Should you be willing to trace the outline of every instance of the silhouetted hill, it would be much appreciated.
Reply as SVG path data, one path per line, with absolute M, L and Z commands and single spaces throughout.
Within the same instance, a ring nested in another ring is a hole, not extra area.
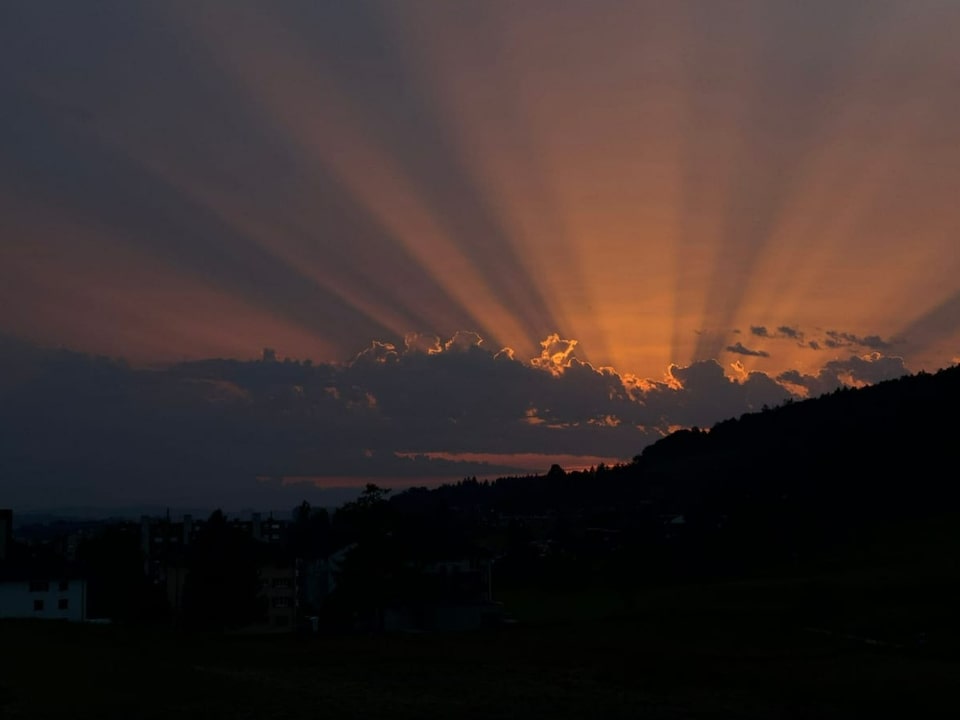
M 661 482 L 674 501 L 708 499 L 730 503 L 741 501 L 809 504 L 820 513 L 921 512 L 957 498 L 955 471 L 960 454 L 955 441 L 957 428 L 956 410 L 960 401 L 960 367 L 933 374 L 918 374 L 860 389 L 839 390 L 831 394 L 718 423 L 708 431 L 680 431 L 647 448 L 635 462 L 634 473 L 647 482 Z
M 960 450 L 956 441 L 960 400 L 960 368 L 955 367 L 932 374 L 922 373 L 860 389 L 847 389 L 724 421 L 710 428 L 678 431 L 645 449 L 631 464 L 566 473 L 556 466 L 547 475 L 500 479 L 490 484 L 468 480 L 454 486 L 404 493 L 393 500 L 401 508 L 460 509 L 511 516 L 548 513 L 580 527 L 602 527 L 621 533 L 637 547 L 653 548 L 674 563 L 680 560 L 689 569 L 718 570 L 821 561 L 860 543 L 872 543 L 911 524 L 957 512 L 960 493 L 956 479 Z
M 958 459 L 956 408 L 960 399 L 960 367 L 912 376 L 857 390 L 851 389 L 718 423 L 708 431 L 681 431 L 646 449 L 626 473 L 638 482 L 662 492 L 663 501 L 674 510 L 685 513 L 692 534 L 706 544 L 756 556 L 763 555 L 801 557 L 918 520 L 956 511 L 959 494 L 956 478 Z

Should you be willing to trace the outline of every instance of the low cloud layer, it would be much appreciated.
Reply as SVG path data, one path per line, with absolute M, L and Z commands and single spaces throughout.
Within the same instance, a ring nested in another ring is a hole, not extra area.
M 749 328 L 750 335 L 762 342 L 781 341 L 789 341 L 796 346 L 816 351 L 848 349 L 852 351 L 888 351 L 903 340 L 886 339 L 877 334 L 863 335 L 834 329 L 806 331 L 798 327 L 786 325 L 770 328 L 764 325 L 756 325 Z M 740 341 L 724 349 L 728 352 L 755 357 L 770 357 L 769 351 L 761 349 L 752 349 L 744 346 Z M 740 334 L 740 330 L 734 330 L 734 334 Z
M 750 331 L 752 335 L 764 338 L 783 338 L 797 340 L 802 340 L 805 334 L 797 328 L 784 325 L 778 327 L 774 330 L 770 330 L 765 326 L 751 326 Z
M 739 340 L 738 342 L 725 348 L 727 352 L 748 356 L 761 357 L 765 358 L 770 357 L 768 352 L 761 350 L 756 350 L 745 347 Z
M 812 397 L 844 387 L 860 387 L 903 376 L 908 373 L 902 358 L 890 356 L 884 356 L 877 351 L 863 356 L 851 355 L 848 359 L 828 361 L 816 375 L 804 374 L 794 370 L 779 374 L 776 379 L 781 383 Z
M 750 325 L 750 336 L 765 347 L 749 347 L 739 341 L 723 349 L 729 353 L 759 358 L 773 357 L 767 348 L 786 341 L 792 346 L 808 350 L 833 352 L 844 351 L 855 353 L 888 352 L 905 341 L 901 339 L 892 339 L 884 338 L 879 335 L 860 335 L 842 330 L 823 330 L 819 328 L 812 330 L 805 330 L 795 326 L 783 325 L 773 328 L 762 325 Z M 795 371 L 784 371 L 784 376 L 793 378 Z M 734 335 L 742 334 L 740 330 L 733 330 Z M 798 384 L 791 382 L 791 387 L 798 388 Z
M 891 343 L 883 339 L 877 335 L 872 335 L 861 337 L 851 333 L 830 330 L 826 332 L 826 339 L 823 344 L 827 347 L 832 348 L 855 347 L 868 348 L 874 350 L 884 350 L 891 347 Z
M 716 360 L 670 366 L 661 379 L 642 378 L 578 360 L 575 341 L 552 335 L 541 343 L 541 355 L 523 361 L 509 348 L 488 347 L 478 334 L 464 332 L 447 339 L 426 335 L 408 335 L 403 345 L 375 341 L 345 364 L 284 360 L 269 350 L 257 361 L 215 359 L 154 369 L 134 369 L 121 362 L 64 351 L 47 351 L 7 339 L 0 346 L 0 477 L 6 502 L 34 507 L 56 504 L 211 503 L 239 506 L 263 496 L 263 478 L 311 478 L 335 485 L 366 479 L 413 484 L 470 475 L 494 476 L 527 471 L 510 458 L 544 456 L 628 458 L 677 427 L 708 427 L 719 420 L 781 403 L 788 398 L 816 395 L 839 387 L 869 384 L 907 373 L 902 359 L 874 353 L 830 361 L 815 376 L 791 370 L 774 377 L 733 364 L 728 374 Z

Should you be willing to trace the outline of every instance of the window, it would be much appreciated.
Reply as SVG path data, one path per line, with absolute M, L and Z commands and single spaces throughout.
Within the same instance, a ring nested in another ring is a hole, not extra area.
M 285 615 L 279 615 L 274 618 L 276 626 L 284 627 L 289 625 L 289 616 Z
M 45 581 L 34 581 L 29 583 L 29 592 L 49 592 L 49 582 Z
M 58 610 L 69 610 L 69 603 L 67 598 L 60 598 L 58 601 Z
M 65 580 L 61 580 L 59 583 L 59 590 L 60 592 L 64 592 L 68 591 L 69 587 L 69 581 Z
M 272 600 L 272 606 L 275 608 L 289 608 L 293 606 L 292 598 L 286 597 L 274 597 Z
M 44 601 L 38 599 L 33 601 L 33 609 L 35 612 L 44 611 Z

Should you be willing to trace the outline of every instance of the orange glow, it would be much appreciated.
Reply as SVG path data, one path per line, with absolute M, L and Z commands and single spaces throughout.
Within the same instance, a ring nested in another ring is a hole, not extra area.
M 344 476 L 286 476 L 279 478 L 281 486 L 286 487 L 307 484 L 320 489 L 332 489 L 339 488 L 362 489 L 368 484 L 375 484 L 379 487 L 396 491 L 405 490 L 413 485 L 425 487 L 437 487 L 444 484 L 455 483 L 460 481 L 464 478 L 456 475 L 446 476 L 433 476 L 422 478 L 412 478 L 408 476 L 386 476 L 380 475 L 367 477 L 361 476 Z M 273 483 L 276 479 L 268 477 L 258 478 L 262 483 Z
M 207 285 L 201 277 L 192 277 L 126 246 L 113 235 L 76 225 L 62 225 L 45 217 L 38 209 L 23 205 L 17 210 L 29 220 L 14 230 L 29 240 L 19 246 L 0 244 L 0 263 L 12 279 L 0 285 L 0 321 L 3 327 L 26 338 L 47 341 L 38 331 L 52 332 L 61 345 L 80 351 L 103 353 L 143 363 L 163 362 L 212 357 L 256 357 L 268 345 L 295 348 L 307 355 L 326 356 L 337 350 L 331 343 L 277 315 Z M 18 297 L 42 296 L 42 324 L 22 313 Z M 97 247 L 98 253 L 89 253 L 89 247 Z M 43 243 L 29 241 L 43 237 Z M 125 269 L 117 273 L 117 264 Z
M 363 119 L 352 112 L 350 100 L 316 67 L 296 60 L 310 54 L 287 29 L 270 25 L 263 17 L 243 18 L 238 14 L 225 26 L 217 22 L 205 37 L 211 38 L 270 123 L 278 125 L 318 168 L 333 172 L 342 183 L 396 241 L 404 246 L 475 321 L 476 329 L 487 337 L 511 340 L 522 347 L 530 345 L 529 328 L 521 324 L 517 309 L 508 309 L 479 276 L 475 266 L 459 247 L 454 237 L 417 193 L 415 183 L 394 164 L 391 152 L 357 130 L 364 125 Z M 290 51 L 258 53 L 266 35 L 270 48 L 283 47 Z M 440 320 L 437 330 L 443 332 L 456 330 Z M 315 92 L 304 94 L 303 88 L 315 88 Z
M 513 467 L 532 473 L 546 473 L 552 464 L 557 464 L 569 471 L 585 470 L 600 464 L 611 465 L 627 462 L 629 459 L 587 455 L 523 453 L 481 453 L 465 452 L 461 453 L 443 452 L 429 452 L 425 453 L 396 453 L 400 457 L 412 457 L 419 455 L 433 459 L 502 465 Z M 489 477 L 492 479 L 500 474 L 494 473 Z
M 813 375 L 829 360 L 865 352 L 865 347 L 824 344 L 828 330 L 883 339 L 885 353 L 902 356 L 911 370 L 941 366 L 960 346 L 960 254 L 956 251 L 960 214 L 955 195 L 960 182 L 960 43 L 960 6 L 911 4 L 814 12 L 792 3 L 748 3 L 736 11 L 714 3 L 491 3 L 386 3 L 350 19 L 378 41 L 356 56 L 323 46 L 289 13 L 175 3 L 156 11 L 157 19 L 232 102 L 224 122 L 244 129 L 197 159 L 205 138 L 156 131 L 169 116 L 188 127 L 197 109 L 115 92 L 107 104 L 64 83 L 46 83 L 37 93 L 82 115 L 83 141 L 96 138 L 231 235 L 253 245 L 310 290 L 311 303 L 340 302 L 356 319 L 392 337 L 363 338 L 352 321 L 310 324 L 311 308 L 266 303 L 258 292 L 217 282 L 130 245 L 120 232 L 67 213 L 52 219 L 48 208 L 10 206 L 2 229 L 64 254 L 52 259 L 2 245 L 0 259 L 11 269 L 0 317 L 4 330 L 109 353 L 155 359 L 216 354 L 251 356 L 268 344 L 291 356 L 344 361 L 372 341 L 424 343 L 424 353 L 440 350 L 422 338 L 473 331 L 504 351 L 559 376 L 574 357 L 620 372 L 628 388 L 642 392 L 666 372 L 668 387 L 680 388 L 671 367 L 716 358 L 730 378 L 795 369 Z M 248 139 L 275 175 L 238 174 L 223 158 L 244 155 Z M 319 201 L 334 191 L 357 224 L 331 225 L 331 209 Z M 36 307 L 29 316 L 15 308 L 22 296 Z
M 591 15 L 495 3 L 467 17 L 451 8 L 395 16 L 415 62 L 448 112 L 466 158 L 525 253 L 528 267 L 545 269 L 539 283 L 569 333 L 597 360 L 651 376 L 670 363 L 716 357 L 736 329 L 765 324 L 824 330 L 843 324 L 891 337 L 904 322 L 904 311 L 940 288 L 952 289 L 959 256 L 951 251 L 960 216 L 950 197 L 957 180 L 956 162 L 918 167 L 918 158 L 956 152 L 956 144 L 945 145 L 943 97 L 951 96 L 960 54 L 949 38 L 956 25 L 894 9 L 838 43 L 838 63 L 821 69 L 810 107 L 785 105 L 766 57 L 775 50 L 773 30 L 760 16 L 750 17 L 736 44 L 707 34 L 681 6 L 641 7 L 621 4 Z M 814 367 L 825 360 L 794 344 L 779 343 L 769 359 L 743 357 L 743 371 Z M 918 83 L 909 87 L 883 81 L 892 72 L 908 72 Z M 903 24 L 924 35 L 927 46 L 919 49 Z M 919 184 L 903 185 L 914 174 Z

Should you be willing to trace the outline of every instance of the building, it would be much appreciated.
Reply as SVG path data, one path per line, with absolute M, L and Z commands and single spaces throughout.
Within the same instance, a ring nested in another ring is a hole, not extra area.
M 66 577 L 58 575 L 3 571 L 0 575 L 0 618 L 41 619 L 55 619 L 79 622 L 86 620 L 86 580 L 78 577 Z
M 419 632 L 468 631 L 496 625 L 502 621 L 502 606 L 492 601 L 491 562 L 489 558 L 465 558 L 430 563 L 422 569 L 422 593 L 417 599 L 394 604 L 384 609 L 382 628 L 389 632 Z
M 0 618 L 39 619 L 58 619 L 79 622 L 86 620 L 86 581 L 75 569 L 62 558 L 48 552 L 14 545 L 12 531 L 12 510 L 0 508 Z
M 298 560 L 298 585 L 300 609 L 310 615 L 316 615 L 322 608 L 325 601 L 333 592 L 336 586 L 336 577 L 348 553 L 356 547 L 356 543 L 350 543 L 325 557 L 308 560 Z
M 266 598 L 267 610 L 266 624 L 253 626 L 252 630 L 280 632 L 294 631 L 297 620 L 298 598 L 297 572 L 295 564 L 272 563 L 263 565 L 259 568 L 260 584 L 260 594 Z
M 296 629 L 298 618 L 298 576 L 296 564 L 277 561 L 263 561 L 257 569 L 259 579 L 258 598 L 263 602 L 264 614 L 262 620 L 238 629 L 243 633 L 274 633 L 291 632 Z M 189 581 L 190 571 L 185 565 L 171 565 L 162 567 L 162 580 L 165 584 L 167 604 L 175 617 L 179 617 L 184 611 L 184 590 Z
M 144 569 L 147 576 L 159 580 L 163 580 L 163 568 L 170 564 L 181 564 L 188 547 L 194 543 L 206 524 L 205 520 L 197 520 L 187 513 L 180 522 L 165 518 L 155 518 L 143 515 L 140 522 L 141 546 L 145 564 Z M 229 527 L 247 534 L 259 543 L 269 546 L 282 546 L 286 539 L 291 522 L 272 518 L 263 519 L 259 513 L 253 513 L 250 520 L 233 519 L 228 521 Z
M 298 578 L 296 562 L 287 557 L 284 548 L 290 523 L 270 517 L 264 520 L 259 513 L 253 513 L 250 520 L 226 520 L 218 532 L 226 534 L 220 539 L 233 543 L 250 538 L 253 542 L 259 580 L 259 600 L 263 602 L 265 620 L 243 628 L 242 632 L 291 632 L 296 628 L 298 607 Z M 205 532 L 211 529 L 209 521 L 196 520 L 186 514 L 181 522 L 143 516 L 140 523 L 140 544 L 144 562 L 144 574 L 151 582 L 165 590 L 167 604 L 175 619 L 183 619 L 185 591 L 189 592 L 191 569 L 191 553 L 195 551 Z

